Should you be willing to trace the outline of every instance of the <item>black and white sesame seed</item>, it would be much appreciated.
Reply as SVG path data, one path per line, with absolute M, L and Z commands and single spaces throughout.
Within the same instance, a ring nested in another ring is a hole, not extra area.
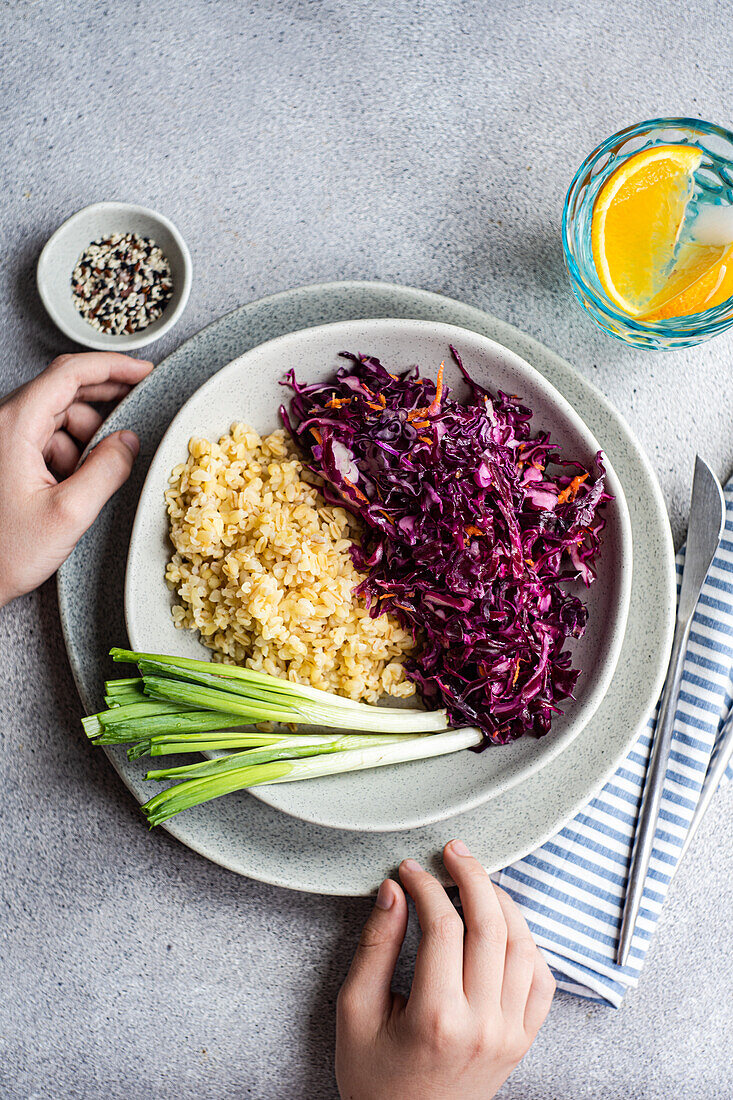
M 161 316 L 174 291 L 170 264 L 158 245 L 152 240 L 133 233 L 121 234 L 117 233 L 92 242 L 77 260 L 71 279 L 73 303 L 84 319 L 98 331 L 111 335 L 130 334 L 144 329 Z

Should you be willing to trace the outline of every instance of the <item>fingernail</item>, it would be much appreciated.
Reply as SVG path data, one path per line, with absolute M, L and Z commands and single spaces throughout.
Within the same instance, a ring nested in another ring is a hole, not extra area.
M 463 841 L 459 839 L 455 839 L 451 841 L 452 852 L 459 856 L 470 856 L 470 853 L 467 847 Z
M 387 879 L 381 883 L 376 899 L 375 906 L 383 910 L 387 910 L 391 908 L 394 902 L 395 895 L 391 884 L 391 880 Z
M 140 449 L 140 443 L 136 434 L 130 431 L 124 430 L 120 433 L 120 438 L 126 447 L 130 450 L 134 457 L 137 457 Z
M 132 361 L 138 363 L 142 365 L 148 365 L 152 366 L 153 365 L 152 361 L 141 358 L 130 357 Z
M 402 866 L 407 870 L 413 872 L 421 872 L 423 869 L 420 863 L 413 859 L 409 858 L 403 861 Z

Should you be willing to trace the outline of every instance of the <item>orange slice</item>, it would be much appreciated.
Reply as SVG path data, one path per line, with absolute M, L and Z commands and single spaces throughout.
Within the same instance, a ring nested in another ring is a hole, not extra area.
M 733 245 L 725 246 L 699 245 L 692 243 L 682 249 L 666 287 L 643 316 L 643 320 L 654 321 L 685 316 L 701 312 L 724 302 L 733 296 Z
M 671 296 L 664 294 L 688 203 L 693 192 L 694 174 L 702 159 L 701 150 L 685 145 L 659 145 L 641 151 L 625 159 L 605 182 L 595 200 L 591 225 L 591 242 L 593 258 L 601 285 L 609 298 L 622 311 L 631 317 L 641 317 L 655 305 L 682 293 L 681 285 Z

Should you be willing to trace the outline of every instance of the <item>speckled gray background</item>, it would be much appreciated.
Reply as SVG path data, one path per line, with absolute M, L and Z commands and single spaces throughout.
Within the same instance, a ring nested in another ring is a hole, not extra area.
M 259 2 L 5 3 L 0 17 L 2 136 L 0 144 L 0 313 L 2 389 L 19 383 L 68 346 L 43 315 L 33 283 L 34 262 L 45 239 L 65 216 L 95 199 L 128 199 L 158 207 L 179 225 L 192 251 L 196 275 L 188 310 L 176 329 L 151 350 L 156 360 L 210 320 L 244 301 L 300 283 L 337 278 L 381 278 L 442 291 L 488 309 L 560 351 L 616 401 L 649 451 L 667 496 L 678 540 L 684 528 L 692 455 L 698 446 L 723 476 L 733 468 L 731 337 L 689 352 L 656 357 L 626 349 L 600 335 L 572 303 L 562 272 L 558 226 L 563 193 L 576 165 L 596 142 L 626 123 L 659 114 L 695 114 L 731 125 L 728 5 L 707 0 L 691 5 L 635 0 L 606 4 L 526 2 Z M 0 1094 L 5 1098 L 257 1098 L 317 1100 L 336 1095 L 331 1073 L 333 1002 L 368 902 L 292 894 L 239 878 L 206 862 L 161 832 L 148 834 L 130 797 L 105 760 L 90 753 L 78 728 L 79 709 L 60 634 L 52 584 L 0 612 L 3 665 L 0 827 Z M 733 879 L 729 791 L 719 796 L 672 890 L 641 986 L 617 1013 L 560 996 L 533 1050 L 501 1093 L 502 1099 L 730 1097 Z

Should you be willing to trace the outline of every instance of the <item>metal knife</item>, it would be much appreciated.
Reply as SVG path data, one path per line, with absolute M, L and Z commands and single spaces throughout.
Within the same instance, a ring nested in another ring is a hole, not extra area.
M 698 454 L 695 465 L 687 543 L 674 638 L 667 676 L 660 703 L 659 716 L 653 740 L 631 862 L 617 953 L 617 964 L 625 966 L 629 953 L 649 867 L 669 757 L 685 655 L 694 613 L 702 587 L 720 542 L 725 523 L 725 503 L 721 486 L 716 476 Z

